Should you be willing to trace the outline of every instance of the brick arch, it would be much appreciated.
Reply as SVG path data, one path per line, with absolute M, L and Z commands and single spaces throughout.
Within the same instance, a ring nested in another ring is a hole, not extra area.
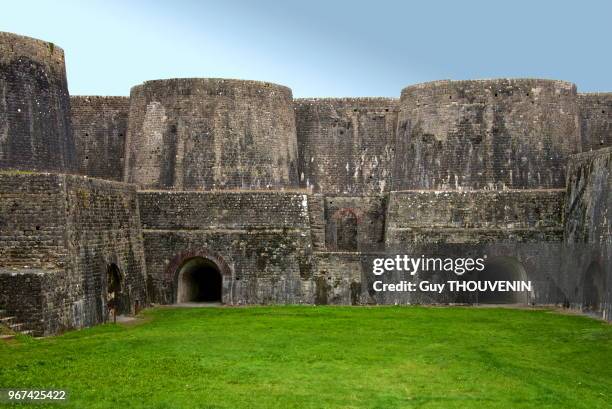
M 164 272 L 164 278 L 167 282 L 172 283 L 172 293 L 174 298 L 178 283 L 178 276 L 181 266 L 188 260 L 195 257 L 200 257 L 208 260 L 212 262 L 216 265 L 224 280 L 230 279 L 232 276 L 231 268 L 224 258 L 216 253 L 204 248 L 200 249 L 193 249 L 177 253 L 168 264 Z
M 363 218 L 363 212 L 359 209 L 347 207 L 344 208 L 340 208 L 333 213 L 331 217 L 335 220 L 339 220 L 347 217 L 351 217 L 356 219 L 357 223 L 361 223 Z

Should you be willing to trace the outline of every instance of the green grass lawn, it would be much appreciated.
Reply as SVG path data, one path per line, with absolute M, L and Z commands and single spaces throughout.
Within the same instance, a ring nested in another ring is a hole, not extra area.
M 612 326 L 592 319 L 540 310 L 518 310 L 490 308 L 352 307 L 296 307 L 154 309 L 143 312 L 144 322 L 125 326 L 109 324 L 44 339 L 21 337 L 11 342 L 0 342 L 0 387 L 68 389 L 70 396 L 68 404 L 47 407 L 102 408 L 332 408 L 612 408 Z

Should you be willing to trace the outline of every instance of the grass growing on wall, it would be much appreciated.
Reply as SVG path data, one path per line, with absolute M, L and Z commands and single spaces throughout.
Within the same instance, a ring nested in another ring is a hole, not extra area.
M 0 387 L 67 389 L 70 394 L 68 405 L 47 407 L 101 408 L 322 408 L 606 408 L 612 407 L 612 326 L 592 319 L 540 311 L 489 308 L 353 307 L 254 307 L 250 308 L 199 308 L 185 309 L 163 308 L 145 311 L 143 323 L 128 325 L 110 324 L 40 340 L 23 337 L 13 341 L 0 343 Z

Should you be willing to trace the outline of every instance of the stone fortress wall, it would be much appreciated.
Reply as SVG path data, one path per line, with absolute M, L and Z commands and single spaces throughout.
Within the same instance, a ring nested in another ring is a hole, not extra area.
M 566 248 L 564 255 L 564 279 L 567 280 L 564 287 L 568 289 L 568 303 L 575 307 L 582 307 L 586 304 L 590 305 L 591 309 L 602 313 L 604 318 L 611 320 L 612 314 L 612 146 L 602 149 L 581 153 L 570 158 L 564 216 L 564 237 Z M 579 271 L 579 274 L 569 274 L 574 271 Z
M 11 50 L 13 61 L 25 57 L 41 62 L 39 72 L 8 64 L 0 66 L 0 86 L 13 90 L 0 95 L 0 130 L 5 128 L 0 177 L 0 309 L 37 334 L 50 334 L 107 321 L 112 303 L 124 314 L 150 304 L 216 301 L 226 304 L 385 304 L 502 302 L 569 306 L 611 320 L 612 312 L 610 235 L 612 120 L 609 94 L 578 94 L 573 83 L 539 79 L 439 81 L 406 87 L 399 98 L 334 98 L 293 100 L 290 88 L 264 82 L 198 78 L 148 81 L 132 88 L 130 97 L 67 96 L 61 51 L 47 43 L 2 33 L 0 46 Z M 372 274 L 372 260 L 398 254 L 451 257 L 488 257 L 485 272 L 465 274 L 459 280 L 532 280 L 534 290 L 504 299 L 476 293 L 375 293 L 372 281 L 443 282 L 458 276 L 441 272 L 410 275 L 397 270 L 378 278 Z M 50 107 L 45 117 L 34 111 L 20 117 L 22 106 L 41 101 Z M 60 78 L 49 86 L 31 87 L 45 69 Z M 61 56 L 61 63 L 51 72 L 46 59 Z M 10 146 L 30 146 L 27 152 Z
M 113 269 L 123 283 L 122 290 L 114 302 L 119 313 L 132 312 L 148 303 L 145 284 L 144 251 L 135 186 L 68 174 L 86 170 L 78 166 L 90 152 L 81 149 L 77 152 L 73 130 L 63 50 L 51 43 L 7 33 L 0 33 L 0 309 L 16 329 L 31 331 L 39 335 L 53 334 L 68 329 L 94 325 L 108 319 L 107 272 Z M 89 123 L 92 128 L 98 125 Z
M 169 304 L 176 302 L 179 267 L 188 259 L 194 257 L 211 257 L 223 268 L 221 301 L 227 304 L 312 303 L 312 255 L 307 195 L 299 192 L 283 191 L 268 191 L 234 192 L 230 191 L 208 192 L 183 191 L 179 192 L 155 191 L 140 191 L 139 197 L 146 252 L 146 261 L 149 280 L 150 296 L 155 302 Z
M 127 130 L 130 101 L 129 97 L 75 96 L 71 96 L 70 100 L 71 108 L 71 117 L 77 162 L 76 167 L 78 174 L 109 180 L 122 181 L 124 176 L 125 154 L 125 143 Z
M 119 312 L 130 313 L 146 305 L 148 301 L 145 284 L 146 279 L 143 240 L 135 187 L 126 184 L 72 175 L 7 171 L 0 171 L 0 212 L 2 219 L 0 230 L 0 305 L 29 329 L 38 334 L 52 334 L 68 329 L 94 325 L 108 319 L 107 304 L 107 274 L 112 265 L 117 268 L 124 284 L 119 303 Z
M 311 189 L 315 192 L 364 195 L 377 194 L 390 191 L 395 154 L 394 149 L 398 109 L 397 100 L 386 98 L 328 98 L 324 99 L 298 99 L 294 101 L 299 157 L 298 168 L 301 187 Z

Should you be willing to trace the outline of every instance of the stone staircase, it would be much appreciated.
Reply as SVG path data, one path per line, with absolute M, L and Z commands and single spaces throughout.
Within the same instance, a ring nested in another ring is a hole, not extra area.
M 25 329 L 25 324 L 16 321 L 16 317 L 8 315 L 8 313 L 4 310 L 0 309 L 0 327 L 3 327 L 9 330 L 0 332 L 0 340 L 4 339 L 5 340 L 14 338 L 17 333 L 27 335 L 33 335 L 33 331 Z

